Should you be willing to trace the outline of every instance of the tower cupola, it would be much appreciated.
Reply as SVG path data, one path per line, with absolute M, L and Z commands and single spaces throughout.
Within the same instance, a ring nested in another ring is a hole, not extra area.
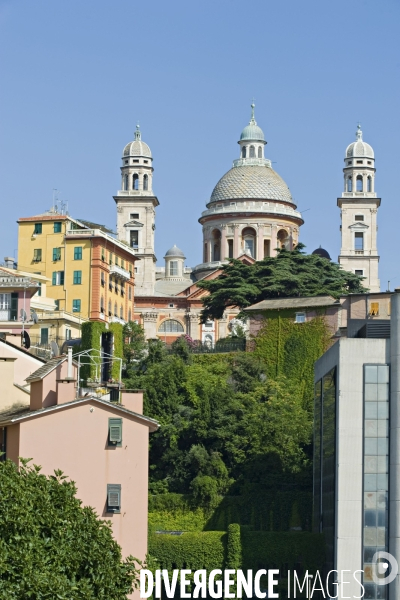
M 141 133 L 139 124 L 137 124 L 134 136 L 134 140 L 126 145 L 123 151 L 121 171 L 122 176 L 121 191 L 122 195 L 153 195 L 152 186 L 152 177 L 153 171 L 152 162 L 153 160 L 151 151 L 149 147 L 141 138 Z
M 349 145 L 346 149 L 344 161 L 345 165 L 343 170 L 344 174 L 344 193 L 358 196 L 368 194 L 375 195 L 374 191 L 375 165 L 374 151 L 370 145 L 363 141 L 363 135 L 360 124 L 358 124 L 356 134 L 356 140 Z
M 245 160 L 250 159 L 257 159 L 264 160 L 264 147 L 266 144 L 264 133 L 262 129 L 257 124 L 255 117 L 255 104 L 251 103 L 251 118 L 249 124 L 243 129 L 238 142 L 241 148 L 240 151 L 240 158 Z

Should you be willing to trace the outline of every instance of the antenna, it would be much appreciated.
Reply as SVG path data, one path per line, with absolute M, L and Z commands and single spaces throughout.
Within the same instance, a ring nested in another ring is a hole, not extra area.
M 53 212 L 57 212 L 58 194 L 58 190 L 55 188 L 53 188 L 53 207 L 52 205 Z

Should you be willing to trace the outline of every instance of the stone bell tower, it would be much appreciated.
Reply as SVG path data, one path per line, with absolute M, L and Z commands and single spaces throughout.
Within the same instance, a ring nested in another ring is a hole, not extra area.
M 379 257 L 377 247 L 377 213 L 381 200 L 375 192 L 375 163 L 374 152 L 371 146 L 363 141 L 361 128 L 358 124 L 356 135 L 356 140 L 347 147 L 344 160 L 345 164 L 343 171 L 344 175 L 344 190 L 337 203 L 341 210 L 341 249 L 338 262 L 345 270 L 353 272 L 364 277 L 363 285 L 372 292 L 380 292 L 380 284 L 378 270 Z
M 141 131 L 137 124 L 133 141 L 127 144 L 123 151 L 121 171 L 121 188 L 114 197 L 117 207 L 117 231 L 118 239 L 126 243 L 133 249 L 140 260 L 135 263 L 135 296 L 146 296 L 154 294 L 156 257 L 154 251 L 155 209 L 160 203 L 153 192 L 152 186 L 153 168 L 152 163 L 153 159 L 149 146 L 141 140 Z

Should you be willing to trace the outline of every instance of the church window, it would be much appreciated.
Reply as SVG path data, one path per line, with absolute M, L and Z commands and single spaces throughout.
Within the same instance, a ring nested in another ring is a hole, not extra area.
M 159 328 L 159 333 L 182 333 L 184 332 L 184 328 L 182 324 L 180 322 L 176 320 L 169 319 L 162 322 Z
M 177 276 L 178 274 L 178 261 L 170 261 L 169 266 L 169 275 L 172 276 Z
M 364 221 L 364 215 L 355 215 L 355 221 Z
M 371 161 L 367 161 L 367 164 L 371 165 L 373 163 Z
M 125 190 L 128 190 L 129 188 L 129 182 L 128 175 L 125 175 Z
M 352 177 L 348 177 L 347 182 L 347 192 L 352 192 Z
M 213 241 L 212 246 L 213 255 L 212 257 L 212 261 L 220 261 L 221 259 L 221 233 L 219 230 L 215 229 L 212 234 Z
M 269 257 L 270 257 L 270 240 L 264 240 L 264 258 Z
M 131 213 L 130 215 L 130 219 L 137 219 L 139 218 L 139 214 L 137 213 Z
M 278 247 L 280 248 L 284 248 L 289 249 L 289 238 L 288 233 L 286 230 L 282 229 L 277 233 Z
M 242 148 L 242 158 L 246 158 L 246 148 L 244 145 Z
M 255 158 L 255 150 L 254 146 L 250 146 L 250 150 L 249 155 L 250 158 Z
M 251 255 L 254 258 L 256 258 L 255 249 L 256 233 L 253 228 L 248 227 L 244 228 L 242 232 L 243 246 L 244 251 Z
M 139 189 L 139 178 L 138 174 L 134 173 L 132 177 L 132 189 L 137 190 Z
M 262 156 L 262 148 L 260 145 L 258 148 L 258 158 L 260 158 L 261 160 Z
M 367 192 L 371 192 L 372 190 L 372 181 L 371 177 L 368 177 L 367 180 Z
M 146 173 L 143 178 L 143 188 L 146 192 L 148 189 L 148 176 Z
M 138 246 L 138 240 L 139 234 L 138 230 L 131 230 L 130 233 L 130 246 L 133 248 L 137 248 Z
M 228 258 L 233 258 L 233 239 L 228 239 Z
M 361 175 L 358 175 L 356 179 L 356 191 L 358 192 L 362 192 L 363 190 L 363 180 Z
M 354 247 L 356 249 L 354 250 L 359 252 L 364 250 L 364 236 L 363 232 L 355 232 Z

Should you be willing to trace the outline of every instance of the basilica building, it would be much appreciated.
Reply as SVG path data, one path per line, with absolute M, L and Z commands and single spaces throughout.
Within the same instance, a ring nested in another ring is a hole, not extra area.
M 185 253 L 175 245 L 165 252 L 163 267 L 157 267 L 154 247 L 156 212 L 159 201 L 153 191 L 153 158 L 150 148 L 141 138 L 140 127 L 136 127 L 134 140 L 126 145 L 123 151 L 121 170 L 121 188 L 114 197 L 117 208 L 117 238 L 133 249 L 138 259 L 135 263 L 135 300 L 134 317 L 144 328 L 147 338 L 159 338 L 169 343 L 183 334 L 188 334 L 194 339 L 213 344 L 219 339 L 228 335 L 238 309 L 229 309 L 218 322 L 199 323 L 203 297 L 206 293 L 195 284 L 201 279 L 218 277 L 223 264 L 233 258 L 251 263 L 276 254 L 278 248 L 292 249 L 298 244 L 301 224 L 305 223 L 293 200 L 289 187 L 272 166 L 271 160 L 265 157 L 266 141 L 264 133 L 255 120 L 255 104 L 251 104 L 251 119 L 240 134 L 238 155 L 230 169 L 223 175 L 214 188 L 199 219 L 203 233 L 203 247 L 198 249 L 203 262 L 191 268 L 185 266 Z M 375 195 L 374 182 L 375 173 L 373 149 L 362 140 L 362 132 L 358 127 L 356 139 L 346 150 L 343 195 L 338 199 L 342 220 L 342 243 L 339 263 L 346 269 L 366 277 L 366 286 L 372 291 L 379 291 L 378 266 L 379 257 L 376 246 L 376 213 L 381 201 Z M 329 254 L 321 248 L 315 252 L 329 259 Z

